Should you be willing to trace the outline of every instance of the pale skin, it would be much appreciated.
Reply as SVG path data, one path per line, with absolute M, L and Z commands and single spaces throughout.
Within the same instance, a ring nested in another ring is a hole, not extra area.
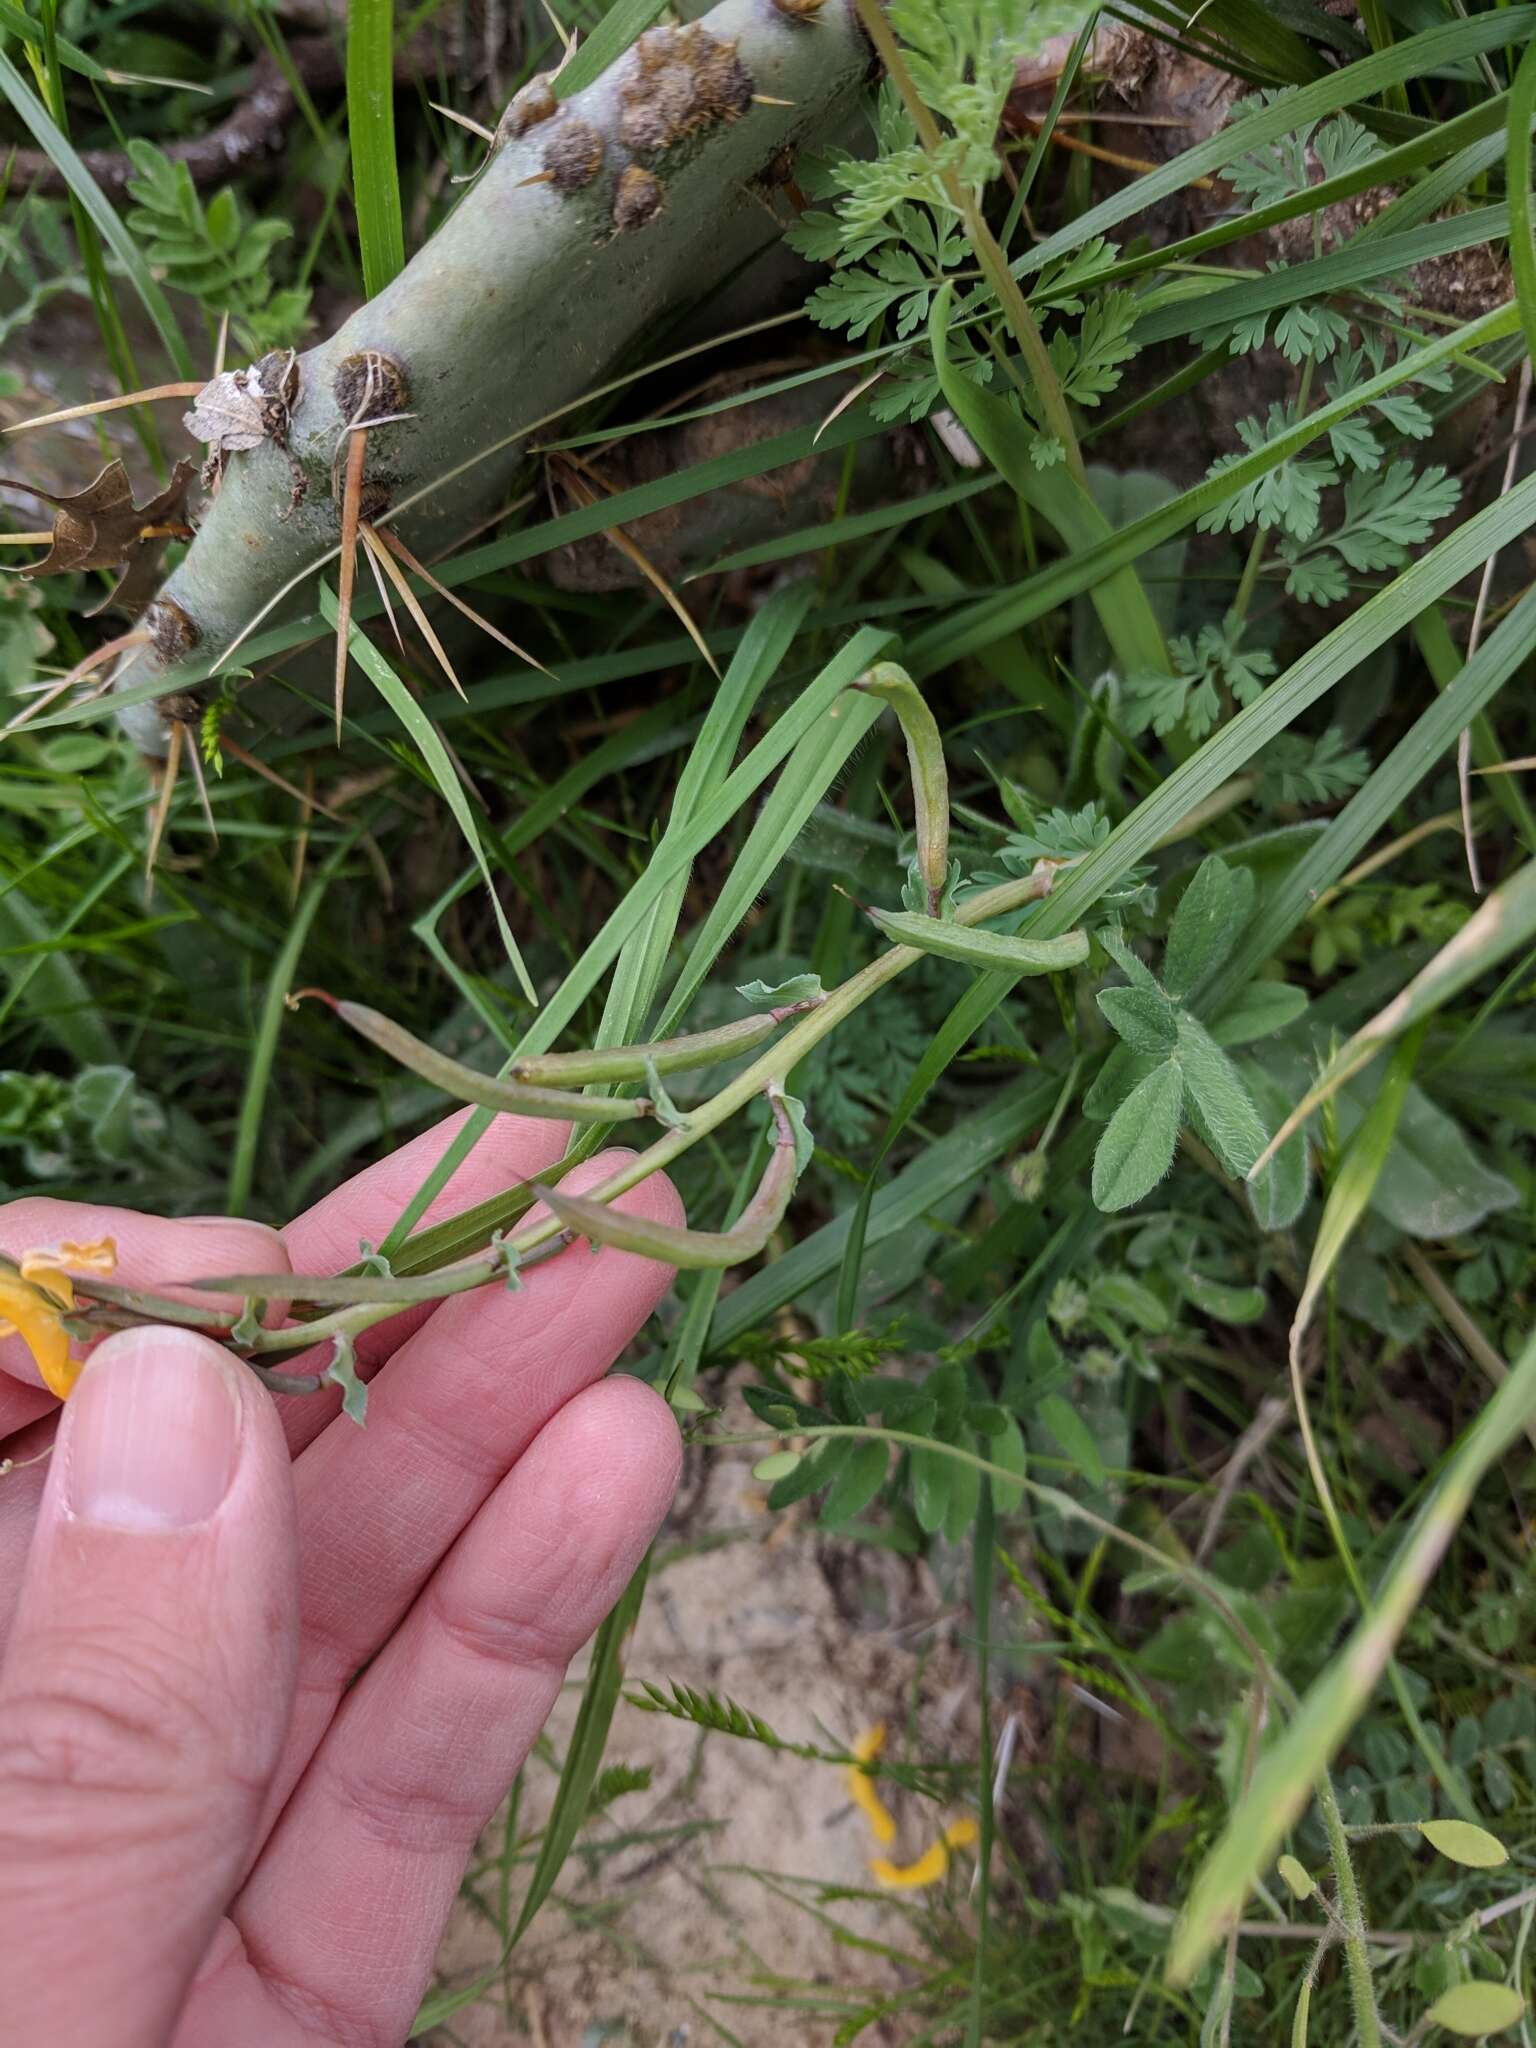
M 17 1462 L 0 1484 L 0 1925 L 6 1929 L 5 2010 L 54 2048 L 160 2048 L 397 2048 L 405 2041 L 466 1861 L 554 1704 L 566 1667 L 622 1591 L 665 1513 L 678 1473 L 680 1441 L 664 1402 L 636 1380 L 603 1376 L 661 1298 L 671 1273 L 630 1253 L 576 1244 L 529 1273 L 520 1294 L 491 1286 L 377 1326 L 358 1348 L 371 1399 L 365 1430 L 340 1416 L 335 1394 L 273 1400 L 249 1371 L 197 1334 L 169 1329 L 117 1334 L 96 1348 L 64 1410 L 41 1387 L 20 1339 L 0 1340 L 0 1454 Z M 115 1236 L 121 1278 L 149 1286 L 215 1271 L 338 1272 L 381 1238 L 458 1126 L 457 1117 L 361 1175 L 279 1233 L 239 1219 L 170 1220 L 29 1198 L 0 1208 L 0 1248 L 15 1257 L 44 1244 Z M 564 1126 L 500 1117 L 428 1215 L 438 1218 L 548 1169 L 564 1151 Z M 633 1213 L 679 1223 L 678 1198 L 659 1175 L 621 1199 Z M 572 1173 L 572 1189 L 595 1184 L 625 1156 L 608 1153 Z

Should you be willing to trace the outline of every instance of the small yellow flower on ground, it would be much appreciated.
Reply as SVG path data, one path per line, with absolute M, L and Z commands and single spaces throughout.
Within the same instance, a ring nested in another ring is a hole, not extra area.
M 871 1778 L 855 1764 L 846 1771 L 848 1796 L 864 1815 L 877 1842 L 886 1846 L 895 1839 L 896 1829 L 894 1820 L 880 1798 Z M 886 1735 L 885 1723 L 879 1722 L 863 1732 L 852 1745 L 852 1754 L 862 1763 L 872 1760 L 882 1752 Z

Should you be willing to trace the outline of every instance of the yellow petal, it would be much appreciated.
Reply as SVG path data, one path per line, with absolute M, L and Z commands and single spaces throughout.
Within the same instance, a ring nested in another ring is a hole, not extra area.
M 884 1746 L 886 1735 L 886 1724 L 882 1721 L 874 1724 L 860 1734 L 851 1746 L 851 1754 L 861 1762 L 867 1762 L 880 1754 Z
M 978 1839 L 979 1829 L 976 1822 L 969 1818 L 962 1818 L 952 1823 L 946 1828 L 944 1838 L 946 1845 L 951 1849 L 970 1845 Z
M 108 1237 L 86 1242 L 62 1241 L 58 1246 L 36 1248 L 23 1254 L 20 1263 L 21 1276 L 30 1282 L 47 1285 L 52 1278 L 72 1271 L 103 1277 L 110 1276 L 117 1268 L 116 1240 Z
M 8 1327 L 23 1338 L 47 1388 L 61 1399 L 66 1397 L 79 1375 L 81 1364 L 70 1357 L 70 1339 L 61 1322 L 61 1310 L 72 1306 L 73 1296 L 68 1280 L 56 1275 L 51 1276 L 49 1292 L 11 1275 L 0 1273 L 0 1313 Z
M 946 1875 L 949 1862 L 949 1850 L 943 1838 L 933 1843 L 921 1858 L 909 1865 L 897 1866 L 883 1858 L 872 1860 L 868 1868 L 877 1883 L 887 1888 L 898 1889 L 922 1888 L 938 1882 Z
M 858 1767 L 850 1767 L 845 1773 L 848 1796 L 863 1814 L 877 1843 L 888 1846 L 895 1838 L 896 1828 L 893 1818 L 881 1800 L 870 1777 Z M 879 1722 L 862 1732 L 851 1746 L 851 1753 L 862 1762 L 871 1761 L 883 1749 L 886 1733 L 885 1723 Z

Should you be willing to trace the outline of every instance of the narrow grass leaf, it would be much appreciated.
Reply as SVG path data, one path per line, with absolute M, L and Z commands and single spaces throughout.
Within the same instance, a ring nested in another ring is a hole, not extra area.
M 422 756 L 483 877 L 503 945 L 527 1000 L 537 1006 L 537 996 L 498 897 L 475 822 L 460 780 L 447 749 L 432 722 L 380 651 L 352 624 L 349 637 L 350 651 L 383 697 Z M 321 588 L 321 610 L 334 628 L 339 624 L 337 599 L 327 584 Z
M 1378 1591 L 1372 1613 L 1361 1621 L 1302 1700 L 1299 1712 L 1262 1759 L 1217 1842 L 1200 1867 L 1170 1948 L 1168 1976 L 1175 1985 L 1187 1984 L 1208 1955 L 1307 1802 L 1311 1789 L 1364 1709 L 1404 1626 L 1409 1620 L 1484 1477 L 1536 1411 L 1536 1338 L 1534 1334 L 1507 1376 L 1450 1454 Z
M 1150 174 L 1133 181 L 1033 247 L 1011 265 L 1016 277 L 1029 276 L 1184 189 L 1197 177 L 1218 173 L 1243 156 L 1344 108 L 1364 104 L 1383 91 L 1484 52 L 1523 44 L 1536 30 L 1536 7 L 1522 5 L 1435 27 L 1404 39 L 1393 47 L 1330 73 L 1227 127 Z
M 1529 862 L 1482 903 L 1470 919 L 1416 976 L 1330 1059 L 1322 1075 L 1282 1125 L 1250 1172 L 1250 1179 L 1262 1169 L 1275 1150 L 1400 1034 L 1429 1017 L 1460 991 L 1511 952 L 1524 948 L 1536 933 L 1536 862 Z
M 285 997 L 292 983 L 312 926 L 339 860 L 334 855 L 300 900 L 280 952 L 273 964 L 246 1069 L 246 1077 L 226 1190 L 226 1213 L 234 1217 L 247 1214 L 258 1150 L 268 1115 L 268 1097 L 279 1035 L 285 1013 Z M 350 851 L 351 839 L 343 850 Z
M 553 82 L 557 97 L 564 99 L 590 85 L 608 69 L 666 9 L 669 0 L 614 0 L 589 36 L 560 68 Z
M 192 380 L 193 366 L 169 303 L 135 242 L 91 173 L 7 56 L 0 52 L 0 88 L 41 149 L 47 153 L 134 288 L 181 379 Z
M 1531 187 L 1532 175 L 1532 125 L 1536 115 L 1536 35 L 1530 34 L 1509 95 L 1507 178 L 1511 219 L 1510 261 L 1528 356 L 1536 364 L 1536 228 L 1533 224 Z
M 411 2028 L 412 2036 L 430 2031 L 479 1998 L 498 1979 L 508 1957 L 548 1897 L 587 1813 L 622 1684 L 624 1650 L 641 1606 L 650 1562 L 649 1555 L 594 1638 L 582 1699 L 557 1789 L 517 1919 L 494 1968 L 467 1986 L 430 1997 L 419 2010 Z
M 376 296 L 405 268 L 404 232 L 394 127 L 394 0 L 352 0 L 347 16 L 346 49 L 347 121 L 353 192 L 365 289 L 369 299 Z
M 549 1050 L 633 935 L 650 918 L 664 891 L 688 874 L 693 859 L 730 820 L 834 704 L 857 675 L 885 650 L 891 635 L 869 627 L 855 633 L 677 834 L 666 834 L 641 879 L 614 910 L 518 1045 L 517 1056 Z M 488 1117 L 470 1120 L 397 1220 L 384 1248 L 393 1256 L 417 1224 L 423 1212 L 488 1127 Z

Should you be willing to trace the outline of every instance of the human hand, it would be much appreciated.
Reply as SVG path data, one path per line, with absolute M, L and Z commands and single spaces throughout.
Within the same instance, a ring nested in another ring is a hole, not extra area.
M 669 1410 L 639 1381 L 601 1377 L 665 1292 L 667 1270 L 628 1253 L 574 1246 L 532 1270 L 518 1293 L 492 1285 L 381 1323 L 359 1343 L 359 1372 L 373 1380 L 366 1430 L 341 1417 L 336 1394 L 276 1400 L 227 1351 L 184 1328 L 122 1331 L 97 1346 L 64 1410 L 40 1386 L 20 1338 L 0 1340 L 0 1455 L 17 1461 L 0 1485 L 0 1905 L 7 2012 L 48 2048 L 394 2048 L 406 2038 L 467 1859 L 554 1704 L 567 1664 L 623 1590 L 664 1514 L 678 1474 L 679 1444 Z M 335 1272 L 355 1259 L 360 1238 L 379 1240 L 459 1126 L 456 1117 L 327 1198 L 280 1234 L 238 1219 L 169 1220 L 32 1198 L 0 1208 L 0 1248 L 12 1256 L 65 1239 L 116 1237 L 120 1277 L 147 1287 L 217 1271 Z M 428 1213 L 436 1219 L 546 1170 L 563 1152 L 563 1126 L 500 1117 Z M 655 1176 L 622 1200 L 634 1214 L 680 1221 L 674 1190 Z M 612 1153 L 571 1174 L 575 1190 L 613 1170 Z

